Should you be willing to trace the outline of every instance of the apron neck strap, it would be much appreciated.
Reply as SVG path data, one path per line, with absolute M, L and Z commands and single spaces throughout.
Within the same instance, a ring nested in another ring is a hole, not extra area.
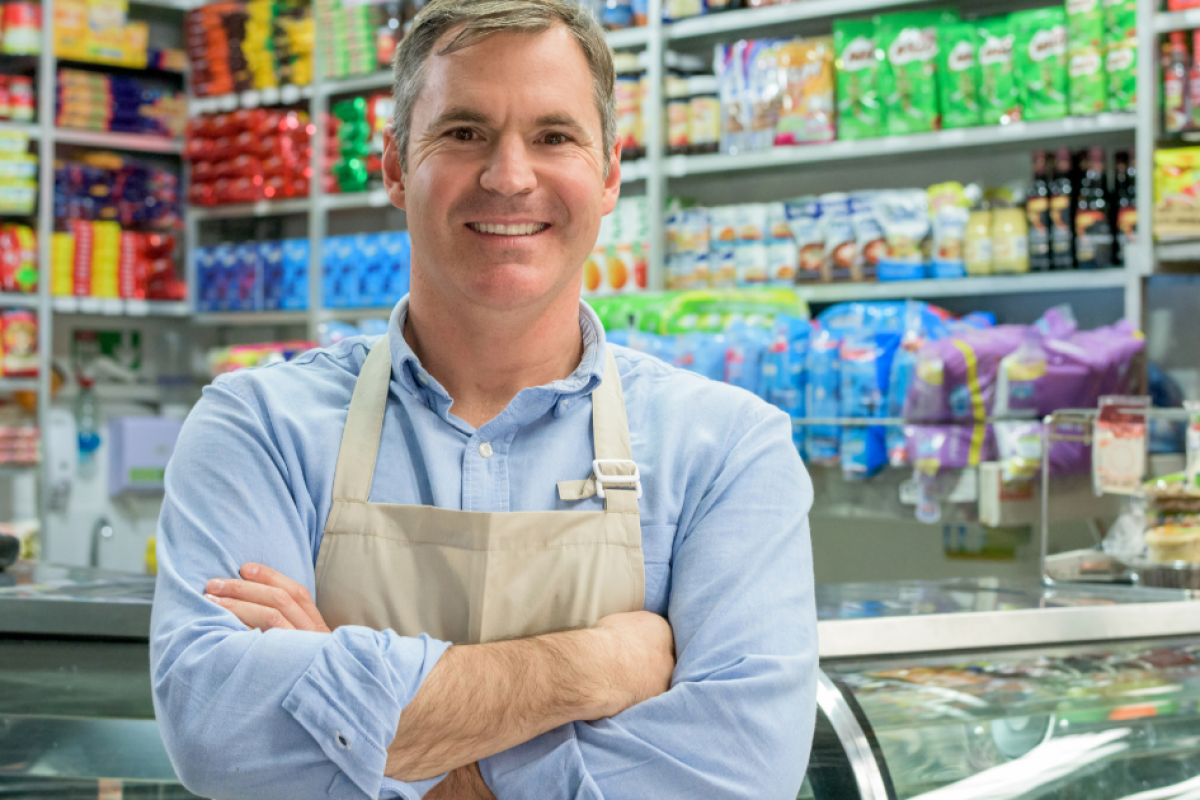
M 593 410 L 594 459 L 601 461 L 611 460 L 632 461 L 632 455 L 626 409 L 619 372 L 612 351 L 606 346 L 606 365 L 602 383 L 592 392 Z
M 357 380 L 350 405 L 340 446 L 333 487 L 333 499 L 361 502 L 368 501 L 381 437 L 392 370 L 390 346 L 390 336 L 385 334 L 372 345 Z

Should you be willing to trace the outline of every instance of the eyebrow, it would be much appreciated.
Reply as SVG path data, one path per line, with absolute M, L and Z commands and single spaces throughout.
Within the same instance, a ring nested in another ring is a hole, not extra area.
M 583 131 L 583 126 L 571 116 L 565 113 L 552 113 L 538 118 L 536 122 L 536 127 L 568 127 Z
M 448 109 L 442 113 L 427 127 L 432 130 L 453 123 L 467 123 L 483 125 L 491 124 L 491 119 L 487 114 L 465 107 L 457 106 Z

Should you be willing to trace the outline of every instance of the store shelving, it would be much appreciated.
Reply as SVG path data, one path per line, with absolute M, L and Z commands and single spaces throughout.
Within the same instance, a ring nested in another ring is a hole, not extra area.
M 321 90 L 322 95 L 335 95 L 350 94 L 388 89 L 393 86 L 393 76 L 391 70 L 381 70 L 365 75 L 326 81 Z
M 312 98 L 315 90 L 310 86 L 289 85 L 221 95 L 189 98 L 188 113 L 192 116 L 207 113 L 229 112 L 240 109 L 249 109 L 267 106 L 296 104 Z
M 207 207 L 189 207 L 188 212 L 198 221 L 225 219 L 255 218 L 307 213 L 311 205 L 307 197 L 287 200 L 267 200 L 244 204 L 230 204 Z
M 343 308 L 323 309 L 320 313 L 320 317 L 325 320 L 336 320 L 348 322 L 355 322 L 367 319 L 389 318 L 393 307 L 371 307 L 369 308 Z
M 192 313 L 190 303 L 186 301 L 167 301 L 88 297 L 61 296 L 52 298 L 52 307 L 55 313 L 113 316 L 130 316 L 187 317 Z
M 259 326 L 282 325 L 304 325 L 310 320 L 307 311 L 257 311 L 255 312 L 197 312 L 192 315 L 192 322 L 197 325 L 220 326 Z
M 955 297 L 971 297 L 1069 291 L 1073 292 L 1123 288 L 1127 280 L 1126 269 L 1116 268 L 1092 271 L 1071 270 L 1067 271 L 969 277 L 963 278 L 867 283 L 841 283 L 802 285 L 797 288 L 798 293 L 810 303 L 827 303 L 851 301 L 913 298 L 924 299 Z
M 328 210 L 346 210 L 387 207 L 392 204 L 384 188 L 369 191 L 353 193 L 324 195 L 321 200 L 322 206 Z
M 785 167 L 893 157 L 900 154 L 941 153 L 1000 147 L 1114 133 L 1133 132 L 1136 126 L 1136 115 L 1131 112 L 1036 122 L 1020 122 L 1004 126 L 957 129 L 918 134 L 790 147 L 779 147 L 740 154 L 718 154 L 695 156 L 674 156 L 666 158 L 665 169 L 669 177 L 777 169 Z
M 639 48 L 648 46 L 651 34 L 651 26 L 641 26 L 612 31 L 608 32 L 607 36 L 610 46 L 615 50 Z
M 1200 8 L 1164 13 L 1159 14 L 1156 19 L 1155 30 L 1159 33 L 1166 33 L 1200 28 Z
M 0 393 L 7 393 L 19 391 L 38 391 L 38 378 L 0 378 Z
M 41 134 L 41 128 L 35 123 L 24 123 L 5 121 L 0 123 L 0 133 L 15 133 L 27 136 L 30 140 L 35 141 L 39 139 Z
M 774 29 L 786 29 L 802 22 L 883 11 L 917 4 L 912 0 L 805 0 L 804 2 L 760 7 L 686 19 L 663 26 L 666 41 L 680 41 L 742 34 L 748 32 L 768 32 Z
M 62 144 L 111 149 L 145 153 L 182 154 L 184 143 L 182 139 L 155 135 L 84 131 L 61 128 L 55 128 L 53 134 L 55 142 Z
M 5 293 L 0 293 L 0 308 L 36 308 L 39 303 L 39 298 L 37 294 Z

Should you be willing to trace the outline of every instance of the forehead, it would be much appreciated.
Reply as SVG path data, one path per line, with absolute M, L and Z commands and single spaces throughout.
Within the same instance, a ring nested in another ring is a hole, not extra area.
M 488 107 L 505 114 L 540 116 L 555 112 L 569 112 L 582 123 L 599 125 L 599 111 L 595 108 L 593 78 L 582 47 L 566 27 L 559 22 L 541 32 L 503 31 L 492 34 L 462 49 L 443 55 L 439 54 L 458 34 L 461 28 L 451 30 L 437 42 L 426 61 L 424 85 L 413 109 L 414 123 L 427 122 L 448 106 L 469 106 L 490 114 Z

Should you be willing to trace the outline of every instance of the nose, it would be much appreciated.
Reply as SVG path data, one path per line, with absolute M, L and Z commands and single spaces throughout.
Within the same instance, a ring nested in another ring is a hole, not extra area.
M 532 161 L 525 143 L 520 136 L 507 136 L 501 138 L 491 151 L 480 180 L 481 185 L 485 190 L 507 197 L 511 197 L 530 192 L 535 188 L 536 182 Z

